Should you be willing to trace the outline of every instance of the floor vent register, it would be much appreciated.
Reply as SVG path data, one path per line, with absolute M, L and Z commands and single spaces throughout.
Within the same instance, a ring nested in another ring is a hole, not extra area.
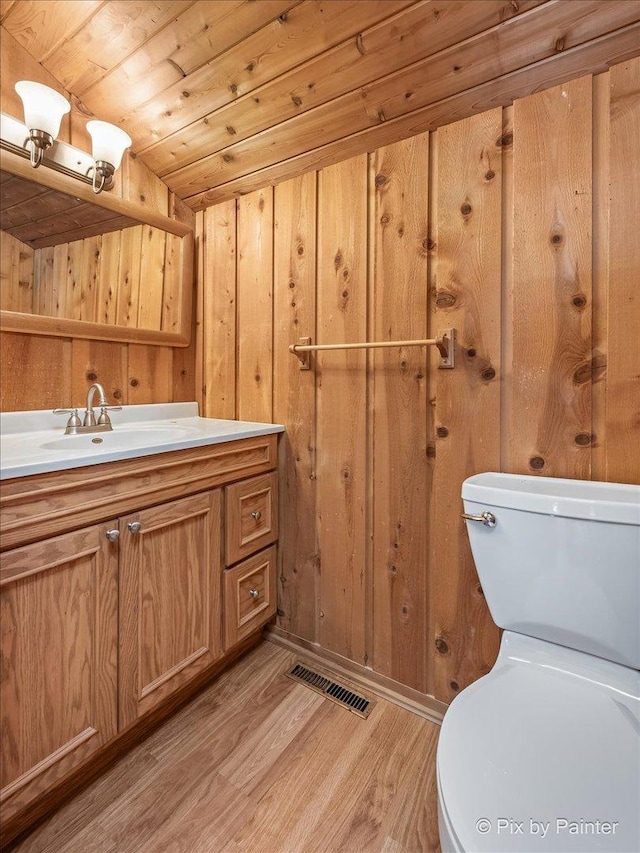
M 375 701 L 363 696 L 323 675 L 297 662 L 287 676 L 303 684 L 359 716 L 367 718 L 375 705 Z

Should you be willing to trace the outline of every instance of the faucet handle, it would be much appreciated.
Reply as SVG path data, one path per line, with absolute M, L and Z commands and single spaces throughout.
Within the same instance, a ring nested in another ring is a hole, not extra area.
M 71 416 L 67 422 L 67 430 L 74 429 L 81 426 L 82 423 L 79 417 L 77 408 L 72 408 L 68 409 L 54 409 L 52 414 L 70 414 Z
M 108 410 L 121 410 L 123 406 L 101 406 L 101 412 L 98 418 L 97 423 L 99 425 L 110 425 L 111 423 L 109 416 L 107 413 Z

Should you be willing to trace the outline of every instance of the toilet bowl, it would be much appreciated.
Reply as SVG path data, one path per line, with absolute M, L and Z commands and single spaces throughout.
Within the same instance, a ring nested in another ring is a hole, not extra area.
M 555 851 L 559 853 L 599 851 L 640 852 L 640 487 L 501 474 L 481 474 L 463 483 L 463 498 L 473 556 L 492 617 L 504 631 L 498 658 L 491 672 L 465 689 L 452 703 L 443 720 L 437 755 L 438 815 L 442 852 Z

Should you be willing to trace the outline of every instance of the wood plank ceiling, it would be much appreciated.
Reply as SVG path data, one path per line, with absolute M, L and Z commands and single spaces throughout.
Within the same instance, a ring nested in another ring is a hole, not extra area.
M 640 0 L 198 0 L 1 0 L 0 22 L 70 93 L 84 111 L 122 126 L 134 139 L 133 152 L 196 210 L 229 198 L 470 115 L 584 73 L 596 72 L 640 53 Z

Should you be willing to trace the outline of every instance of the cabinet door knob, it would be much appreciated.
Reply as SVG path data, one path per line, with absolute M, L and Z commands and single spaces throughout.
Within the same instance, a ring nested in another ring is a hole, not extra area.
M 140 531 L 141 527 L 142 526 L 140 522 L 134 521 L 136 522 L 130 522 L 126 525 L 131 533 L 137 533 Z
M 249 592 L 250 597 L 255 600 L 259 598 L 260 594 L 259 590 L 254 589 L 250 589 Z
M 111 542 L 116 542 L 119 538 L 120 533 L 118 529 L 112 529 L 106 531 L 106 538 Z
M 251 517 L 256 521 L 260 521 L 262 517 L 262 515 L 261 511 L 257 510 L 258 511 L 254 511 L 251 513 Z

